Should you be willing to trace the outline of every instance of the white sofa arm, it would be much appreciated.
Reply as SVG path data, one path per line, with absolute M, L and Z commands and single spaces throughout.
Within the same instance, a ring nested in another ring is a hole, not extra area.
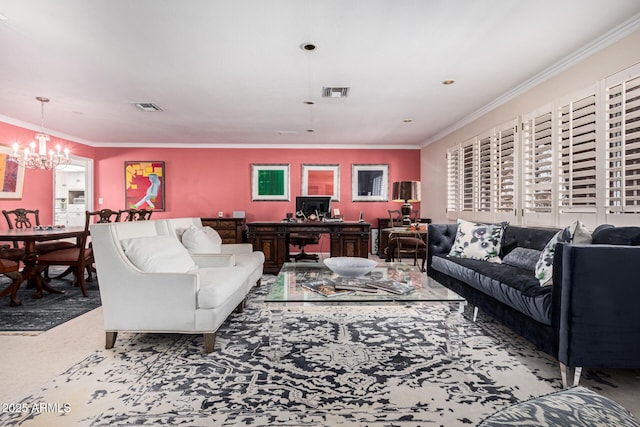
M 167 330 L 188 330 L 194 328 L 195 322 L 193 314 L 197 307 L 197 295 L 199 288 L 199 279 L 197 273 L 147 273 L 132 269 L 122 269 L 116 272 L 101 272 L 98 264 L 98 277 L 101 282 L 101 293 L 103 308 L 105 330 L 138 330 L 142 331 Z
M 222 244 L 222 253 L 227 254 L 249 254 L 253 252 L 253 245 L 249 243 L 231 243 L 227 244 Z
M 234 254 L 190 254 L 192 258 L 199 268 L 216 267 L 232 267 L 236 265 L 235 256 Z

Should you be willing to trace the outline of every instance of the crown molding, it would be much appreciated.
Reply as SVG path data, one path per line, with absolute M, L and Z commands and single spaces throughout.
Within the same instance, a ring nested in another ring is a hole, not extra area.
M 488 104 L 463 118 L 454 124 L 449 126 L 423 142 L 420 146 L 423 148 L 443 138 L 449 134 L 467 125 L 500 106 L 517 97 L 525 93 L 536 86 L 557 75 L 580 62 L 599 51 L 609 46 L 634 32 L 640 28 L 640 12 L 623 23 L 559 61 L 507 92 L 492 101 Z

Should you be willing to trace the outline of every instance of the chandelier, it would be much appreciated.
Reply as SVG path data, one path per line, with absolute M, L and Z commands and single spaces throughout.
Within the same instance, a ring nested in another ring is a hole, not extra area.
M 35 97 L 41 104 L 41 132 L 36 134 L 35 139 L 39 142 L 32 141 L 29 147 L 24 148 L 21 153 L 20 147 L 17 142 L 13 144 L 13 153 L 8 159 L 14 162 L 25 168 L 32 169 L 39 169 L 48 170 L 56 168 L 58 166 L 65 166 L 70 163 L 69 152 L 68 148 L 62 150 L 60 144 L 56 145 L 56 149 L 47 151 L 47 143 L 50 138 L 44 131 L 44 104 L 50 101 L 45 97 Z

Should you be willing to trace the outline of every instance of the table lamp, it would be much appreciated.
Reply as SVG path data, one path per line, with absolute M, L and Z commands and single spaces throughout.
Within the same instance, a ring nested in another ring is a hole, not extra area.
M 398 202 L 404 202 L 401 208 L 401 213 L 403 217 L 403 226 L 411 226 L 411 217 L 412 207 L 410 202 L 420 202 L 420 182 L 416 181 L 400 181 L 393 183 L 392 192 L 392 200 Z

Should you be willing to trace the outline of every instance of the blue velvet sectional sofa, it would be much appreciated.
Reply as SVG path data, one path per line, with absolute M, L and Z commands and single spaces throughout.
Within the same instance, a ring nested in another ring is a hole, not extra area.
M 602 224 L 593 231 L 591 245 L 558 243 L 553 260 L 553 286 L 541 286 L 532 269 L 520 266 L 447 256 L 455 240 L 458 224 L 429 224 L 428 229 L 427 274 L 465 298 L 472 305 L 501 322 L 559 361 L 564 387 L 578 384 L 582 367 L 595 368 L 640 368 L 640 227 L 616 227 Z M 560 230 L 507 225 L 503 233 L 500 257 L 504 258 L 517 247 L 540 250 Z

